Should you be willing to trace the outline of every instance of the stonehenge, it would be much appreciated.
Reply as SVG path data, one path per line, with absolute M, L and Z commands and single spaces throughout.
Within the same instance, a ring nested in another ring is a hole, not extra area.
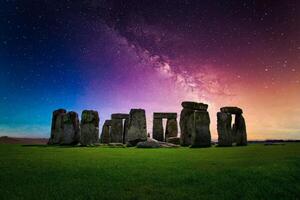
M 110 142 L 115 143 L 121 143 L 125 144 L 127 139 L 127 135 L 128 125 L 129 114 L 117 113 L 111 115 L 111 121 L 110 138 Z
M 147 135 L 146 114 L 145 109 L 131 109 L 129 114 L 121 113 L 115 113 L 111 114 L 111 119 L 104 121 L 101 134 L 100 141 L 103 144 L 117 144 L 131 146 L 135 146 L 139 143 L 142 146 L 151 140 L 155 141 L 160 144 L 169 145 L 177 145 L 195 147 L 211 147 L 210 117 L 208 111 L 208 105 L 203 103 L 183 101 L 179 124 L 181 132 L 180 137 L 178 137 L 178 130 L 177 113 L 161 112 L 153 112 L 152 140 L 149 133 Z M 68 112 L 64 109 L 59 109 L 52 112 L 51 133 L 48 143 L 50 145 L 73 145 L 80 144 L 84 146 L 94 145 L 99 143 L 99 115 L 97 111 L 91 110 L 83 110 L 80 121 L 77 113 L 72 111 Z M 217 114 L 217 122 L 218 146 L 231 146 L 234 144 L 237 146 L 243 146 L 247 145 L 247 136 L 246 125 L 242 109 L 237 107 L 222 107 Z M 163 123 L 163 119 L 166 119 L 166 126 L 164 131 Z
M 138 142 L 142 141 L 146 141 L 147 139 L 146 119 L 146 117 L 145 110 L 141 109 L 131 109 L 129 115 L 128 128 L 127 132 L 127 136 L 126 143 L 129 145 L 135 146 Z
M 80 141 L 81 145 L 87 146 L 88 145 L 92 145 L 99 142 L 99 116 L 97 111 L 89 110 L 85 110 L 82 112 L 81 119 L 81 127 L 80 125 L 81 130 L 81 134 Z
M 221 146 L 230 146 L 234 143 L 238 146 L 243 146 L 247 145 L 247 136 L 245 120 L 243 116 L 242 115 L 243 112 L 241 108 L 235 107 L 222 107 L 218 113 L 217 114 L 217 121 L 218 141 L 218 145 Z M 232 115 L 235 115 L 235 120 L 233 125 L 231 125 L 232 123 Z
M 155 140 L 162 141 L 167 141 L 168 138 L 173 137 L 177 137 L 178 132 L 177 113 L 153 113 L 153 130 L 152 128 L 153 137 Z M 163 118 L 167 118 L 167 121 L 165 134 L 164 136 L 163 123 Z
M 111 124 L 111 120 L 106 120 L 103 125 L 101 134 L 101 138 L 100 139 L 101 143 L 105 144 L 109 144 L 110 142 L 110 134 Z
M 61 145 L 75 144 L 79 142 L 80 138 L 80 131 L 78 115 L 76 112 L 68 112 L 64 109 L 58 109 L 53 112 L 51 130 L 51 135 L 48 144 L 63 144 Z
M 211 135 L 209 125 L 210 127 L 210 119 L 208 111 L 207 113 L 208 105 L 206 104 L 193 102 L 189 102 L 185 101 L 187 102 L 182 102 L 182 106 L 183 108 L 181 112 L 180 119 L 180 125 L 181 133 L 180 142 L 182 146 L 187 146 L 191 145 L 191 147 L 207 147 L 211 146 Z

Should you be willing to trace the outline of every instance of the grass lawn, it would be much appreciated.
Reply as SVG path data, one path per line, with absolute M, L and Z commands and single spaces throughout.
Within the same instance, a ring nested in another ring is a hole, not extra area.
M 265 146 L 261 144 L 251 145 L 244 147 L 220 148 L 191 149 L 187 148 L 167 149 L 107 148 L 109 147 L 80 148 L 10 145 L 0 145 L 0 199 L 156 199 L 178 199 L 182 200 L 189 199 L 300 199 L 300 143 L 280 146 Z

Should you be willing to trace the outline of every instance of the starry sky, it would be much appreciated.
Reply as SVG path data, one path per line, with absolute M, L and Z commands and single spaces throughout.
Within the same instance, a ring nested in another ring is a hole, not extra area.
M 205 0 L 201 1 L 183 0 L 90 0 L 77 1 L 49 0 L 33 1 L 3 0 L 0 4 L 0 135 L 31 137 L 49 137 L 52 110 L 63 108 L 81 113 L 83 109 L 95 109 L 99 111 L 101 124 L 114 112 L 129 112 L 130 108 L 145 108 L 147 115 L 147 128 L 151 133 L 153 112 L 180 112 L 181 107 L 180 103 L 185 100 L 203 102 L 209 104 L 212 138 L 217 140 L 216 123 L 216 112 L 223 106 L 239 106 L 244 110 L 247 126 L 249 139 L 300 139 L 300 2 L 296 0 L 233 0 L 229 1 Z

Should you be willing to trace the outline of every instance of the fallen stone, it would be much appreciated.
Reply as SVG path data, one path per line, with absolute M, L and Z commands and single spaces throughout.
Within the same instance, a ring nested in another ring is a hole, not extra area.
M 180 138 L 178 137 L 171 137 L 167 138 L 167 143 L 171 143 L 176 145 L 180 145 Z
M 111 147 L 120 147 L 118 148 L 122 147 L 120 148 L 125 148 L 125 145 L 122 143 L 109 143 L 108 146 Z
M 156 140 L 155 140 L 148 138 L 147 141 L 139 142 L 138 142 L 136 146 L 138 147 L 136 148 L 159 148 L 160 146 L 159 142 Z

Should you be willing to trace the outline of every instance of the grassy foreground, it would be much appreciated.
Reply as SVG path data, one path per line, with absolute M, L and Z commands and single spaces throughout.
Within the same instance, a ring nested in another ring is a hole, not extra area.
M 173 149 L 152 149 L 118 148 L 97 147 L 93 148 L 79 148 L 9 145 L 0 145 L 0 199 L 181 199 L 300 199 L 300 144 L 287 144 L 283 146 L 266 146 L 258 144 L 244 147 L 194 149 L 185 148 Z

